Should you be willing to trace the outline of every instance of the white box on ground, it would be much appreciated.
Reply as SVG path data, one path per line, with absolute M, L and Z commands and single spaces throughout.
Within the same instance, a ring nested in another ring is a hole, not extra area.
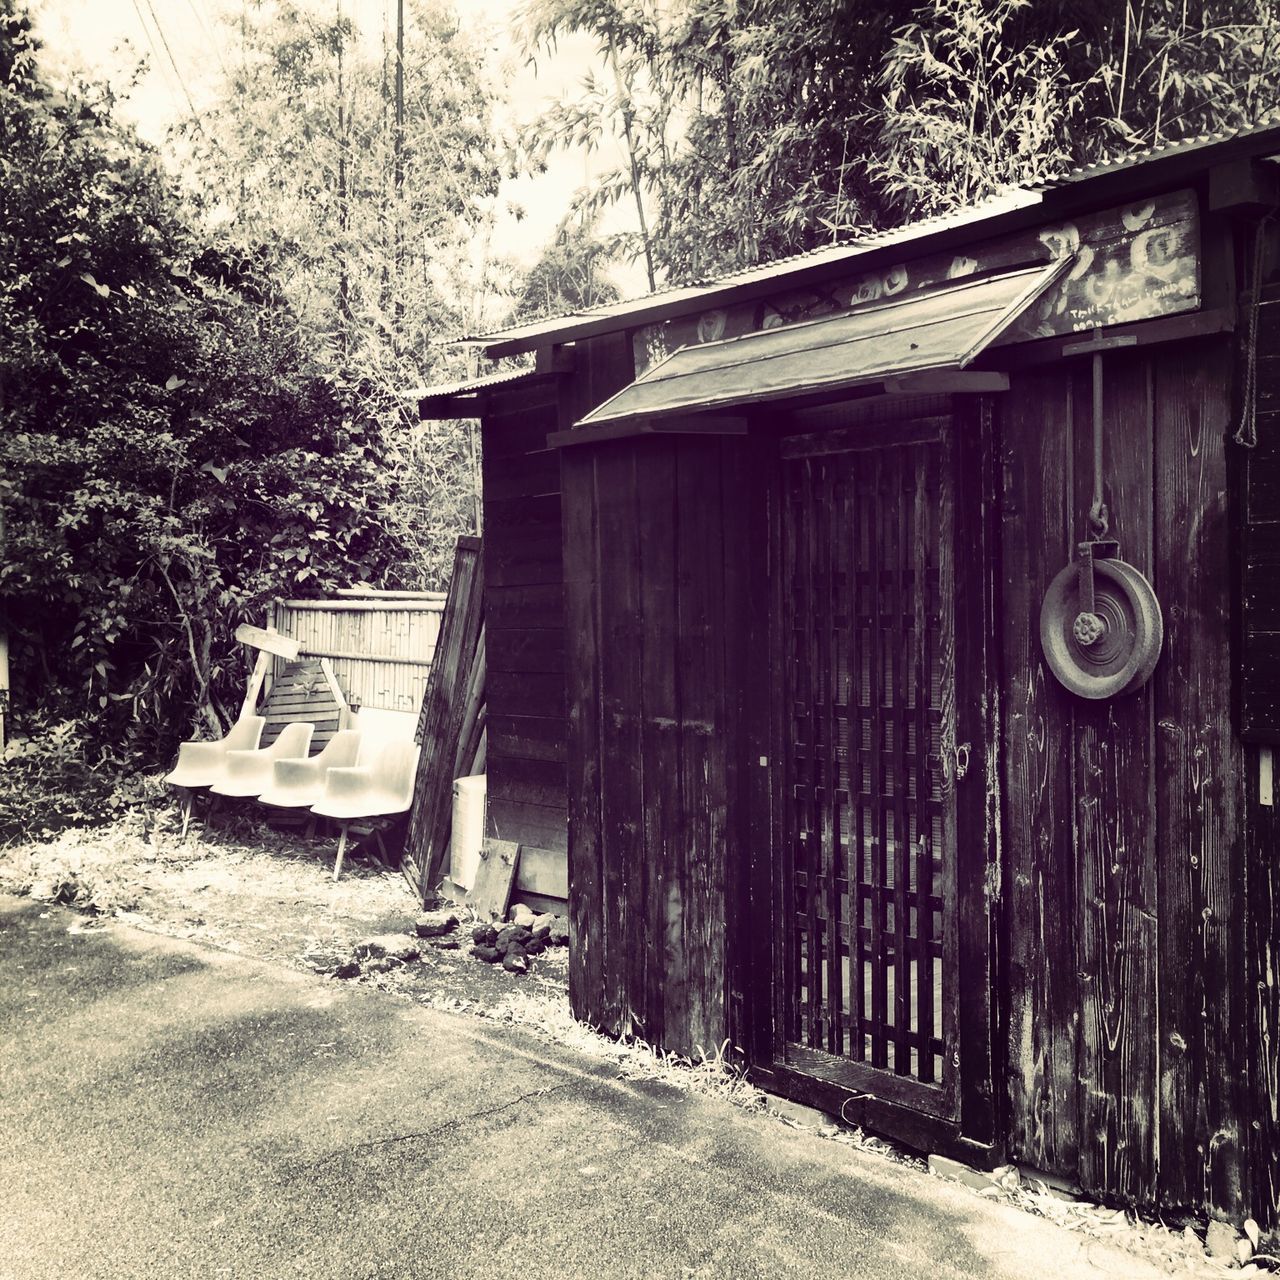
M 469 890 L 473 887 L 484 837 L 485 817 L 486 775 L 474 775 L 455 779 L 453 790 L 452 824 L 450 848 L 450 879 L 459 888 Z

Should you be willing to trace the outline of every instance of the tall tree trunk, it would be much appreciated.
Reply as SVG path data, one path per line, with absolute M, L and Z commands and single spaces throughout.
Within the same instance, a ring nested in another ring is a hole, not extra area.
M 394 310 L 393 348 L 398 355 L 402 346 L 401 331 L 404 313 L 403 268 L 403 195 L 404 179 L 403 156 L 404 132 L 404 0 L 397 0 L 395 91 L 394 178 L 393 243 L 393 289 L 395 302 Z
M 623 127 L 627 146 L 632 188 L 635 201 L 645 261 L 648 285 L 651 292 L 657 288 L 651 239 L 643 198 L 643 187 L 634 131 L 634 114 L 631 98 L 631 82 L 624 81 L 615 45 L 610 38 L 609 49 L 610 62 L 622 106 Z
M 338 191 L 339 221 L 339 294 L 340 346 L 345 357 L 349 351 L 351 312 L 350 301 L 349 240 L 348 155 L 348 124 L 345 100 L 344 63 L 344 39 L 341 27 L 342 19 L 342 0 L 336 0 L 337 28 L 336 60 L 337 74 Z

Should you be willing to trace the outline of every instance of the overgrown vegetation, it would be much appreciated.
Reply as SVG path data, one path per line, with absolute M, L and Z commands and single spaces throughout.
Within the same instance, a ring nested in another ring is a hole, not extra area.
M 0 567 L 1 626 L 12 644 L 13 712 L 28 743 L 51 725 L 64 725 L 31 757 L 20 751 L 6 767 L 7 826 L 18 821 L 30 784 L 52 798 L 54 826 L 104 801 L 93 785 L 110 760 L 162 761 L 195 723 L 219 733 L 236 711 L 245 671 L 231 633 L 241 620 L 262 620 L 274 599 L 364 582 L 388 586 L 440 586 L 455 534 L 471 526 L 471 451 L 465 425 L 422 436 L 392 380 L 371 377 L 371 361 L 341 360 L 300 310 L 284 257 L 234 224 L 216 232 L 193 211 L 154 151 L 117 120 L 111 91 L 85 82 L 59 89 L 42 80 L 29 18 L 16 0 L 3 0 L 0 51 L 0 173 L 7 213 L 0 230 L 0 514 L 5 552 Z
M 589 213 L 619 202 L 635 209 L 636 229 L 617 238 L 617 246 L 645 263 L 651 284 L 698 279 L 981 198 L 1008 183 L 1035 181 L 1071 166 L 1197 133 L 1253 123 L 1275 107 L 1280 73 L 1280 12 L 1274 0 L 928 0 L 891 0 L 877 5 L 804 5 L 757 0 L 530 0 L 523 9 L 524 42 L 535 59 L 569 33 L 586 32 L 598 46 L 598 70 L 533 124 L 525 136 L 526 156 L 535 167 L 556 147 L 616 147 L 622 161 L 578 198 Z

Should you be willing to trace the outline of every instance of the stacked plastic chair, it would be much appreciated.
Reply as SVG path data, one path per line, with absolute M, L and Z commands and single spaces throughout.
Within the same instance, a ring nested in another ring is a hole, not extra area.
M 257 749 L 265 724 L 265 718 L 257 715 L 242 716 L 222 739 L 212 742 L 190 741 L 180 744 L 178 758 L 174 768 L 163 780 L 171 786 L 184 790 L 182 838 L 187 834 L 195 790 L 209 787 L 220 781 L 226 771 L 229 752 Z
M 267 788 L 258 795 L 259 802 L 270 806 L 289 809 L 304 808 L 309 809 L 324 797 L 326 773 L 332 768 L 354 766 L 358 760 L 362 737 L 360 730 L 343 730 L 334 735 L 319 754 L 308 759 L 279 759 L 274 762 L 271 780 Z
M 405 813 L 411 806 L 420 747 L 414 742 L 394 741 L 382 745 L 367 766 L 329 768 L 326 773 L 323 797 L 311 807 L 314 814 L 330 818 L 340 823 L 340 835 L 333 875 L 335 882 L 340 878 L 349 827 L 356 821 Z
M 210 788 L 212 795 L 238 797 L 258 796 L 272 784 L 274 765 L 287 760 L 306 761 L 315 727 L 310 721 L 286 724 L 274 742 L 267 748 L 228 751 L 225 768 L 221 776 Z

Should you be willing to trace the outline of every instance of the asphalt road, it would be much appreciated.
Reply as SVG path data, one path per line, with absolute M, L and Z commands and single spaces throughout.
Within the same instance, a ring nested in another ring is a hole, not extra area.
M 941 1181 L 720 1103 L 614 1078 L 610 1071 L 520 1034 L 420 1007 L 383 995 L 0 895 L 0 1276 L 5 1280 L 138 1280 L 297 1277 L 342 1280 L 670 1277 L 984 1277 L 1044 1280 L 1155 1275 L 1136 1260 Z

